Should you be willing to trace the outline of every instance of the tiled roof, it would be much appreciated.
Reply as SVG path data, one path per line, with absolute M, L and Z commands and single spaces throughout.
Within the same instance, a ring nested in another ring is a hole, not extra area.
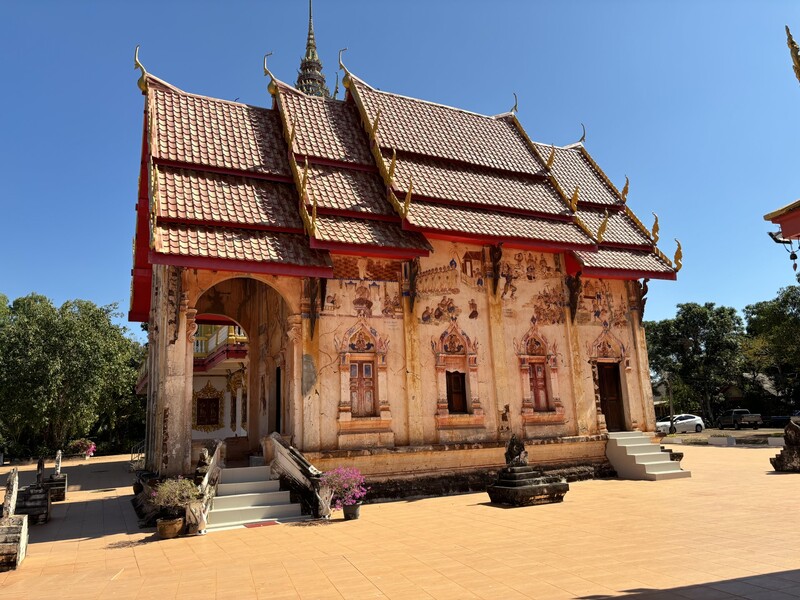
M 609 211 L 609 218 L 603 238 L 603 243 L 612 243 L 651 246 L 652 242 L 647 238 L 624 212 L 614 211 Z M 593 210 L 578 210 L 578 216 L 596 238 L 599 229 L 605 217 L 603 211 Z
M 380 110 L 380 117 L 377 136 L 381 147 L 414 153 L 426 156 L 458 161 L 493 168 L 531 174 L 543 173 L 545 167 L 536 157 L 515 125 L 505 119 L 489 117 L 446 106 L 375 90 L 355 77 L 350 76 L 357 95 L 361 98 L 370 126 Z
M 413 182 L 413 193 L 431 198 L 443 199 L 481 205 L 488 208 L 499 207 L 550 214 L 568 214 L 568 209 L 558 193 L 548 180 L 521 175 L 514 175 L 477 167 L 470 167 L 418 157 L 398 157 L 396 161 L 395 176 L 395 185 L 402 190 L 408 190 L 410 177 Z M 391 153 L 383 152 L 388 165 L 391 161 Z
M 429 251 L 431 248 L 424 236 L 416 232 L 402 230 L 399 224 L 384 221 L 357 219 L 325 215 L 318 215 L 316 222 L 316 233 L 315 238 L 322 241 L 359 245 Z
M 148 94 L 148 110 L 151 134 L 151 153 L 156 158 L 211 167 L 283 176 L 291 176 L 289 168 L 279 115 L 277 111 L 258 108 L 242 104 L 183 93 L 160 86 L 152 85 Z
M 316 199 L 319 210 L 324 208 L 378 215 L 395 215 L 394 210 L 388 200 L 385 186 L 377 171 L 374 172 L 319 165 L 310 165 L 309 170 L 307 191 L 312 201 Z
M 585 267 L 657 273 L 673 273 L 674 269 L 653 253 L 644 251 L 636 251 L 601 248 L 595 252 L 576 251 L 575 255 Z
M 244 225 L 255 225 L 302 230 L 303 226 L 299 216 L 297 194 L 291 184 L 277 183 L 244 177 L 223 175 L 168 167 L 158 167 L 158 188 L 160 215 L 168 218 L 212 223 L 238 223 Z
M 187 257 L 213 258 L 259 262 L 274 262 L 294 265 L 323 267 L 328 266 L 327 252 L 309 249 L 307 238 L 301 234 L 279 233 L 263 231 L 252 231 L 219 227 L 209 227 L 166 224 L 157 224 L 156 249 L 158 253 Z
M 282 83 L 279 87 L 278 98 L 285 116 L 288 132 L 295 126 L 294 151 L 299 154 L 339 161 L 374 166 L 374 160 L 370 152 L 368 138 L 361 125 L 357 109 L 352 103 L 306 95 Z
M 571 197 L 576 187 L 580 186 L 579 201 L 600 204 L 620 204 L 621 200 L 610 187 L 581 149 L 577 148 L 565 148 L 555 147 L 555 158 L 552 168 L 552 173 L 566 195 Z M 551 146 L 535 143 L 542 156 L 546 159 L 550 156 Z
M 527 238 L 533 242 L 562 243 L 577 245 L 592 246 L 593 242 L 576 224 L 566 221 L 558 221 L 541 218 L 438 204 L 419 202 L 413 202 L 410 207 L 408 221 L 419 228 L 439 230 L 445 232 L 460 232 L 474 235 L 501 238 Z

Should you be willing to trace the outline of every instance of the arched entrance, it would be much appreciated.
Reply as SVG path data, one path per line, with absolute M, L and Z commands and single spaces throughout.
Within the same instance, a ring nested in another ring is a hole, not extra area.
M 288 304 L 276 289 L 256 279 L 243 277 L 233 277 L 218 282 L 201 293 L 195 301 L 197 331 L 194 339 L 192 430 L 193 445 L 197 446 L 205 439 L 226 439 L 228 464 L 246 460 L 248 455 L 261 455 L 261 439 L 275 431 L 291 437 L 293 420 L 289 386 L 293 364 L 293 350 L 289 334 L 291 318 Z M 210 423 L 216 416 L 219 422 Z

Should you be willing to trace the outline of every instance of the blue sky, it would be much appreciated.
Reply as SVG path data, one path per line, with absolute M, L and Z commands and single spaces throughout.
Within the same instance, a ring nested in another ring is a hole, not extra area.
M 690 1 L 540 2 L 315 0 L 315 31 L 329 86 L 333 88 L 338 48 L 349 47 L 344 63 L 359 77 L 382 89 L 489 114 L 506 112 L 519 95 L 519 118 L 534 140 L 563 145 L 577 140 L 585 123 L 587 148 L 618 187 L 630 176 L 629 204 L 649 228 L 655 211 L 660 216 L 662 251 L 672 257 L 675 237 L 682 241 L 685 262 L 677 282 L 651 283 L 646 319 L 673 317 L 677 302 L 713 302 L 738 308 L 774 296 L 779 288 L 796 282 L 786 252 L 768 238 L 764 214 L 800 197 L 800 87 L 792 72 L 784 31 L 786 23 L 800 35 L 800 5 L 796 2 Z M 36 290 L 58 303 L 77 297 L 128 308 L 134 211 L 141 146 L 143 99 L 136 85 L 132 51 L 141 43 L 140 59 L 151 73 L 187 91 L 259 105 L 271 105 L 261 67 L 262 56 L 271 50 L 270 68 L 277 77 L 293 84 L 305 44 L 307 21 L 306 0 L 247 2 L 39 2 L 6 0 L 0 4 L 0 168 L 2 215 L 0 242 L 0 291 L 13 299 Z

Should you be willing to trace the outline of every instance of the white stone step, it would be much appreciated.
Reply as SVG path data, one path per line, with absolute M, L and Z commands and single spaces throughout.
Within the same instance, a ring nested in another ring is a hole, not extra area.
M 270 506 L 288 504 L 290 503 L 290 495 L 289 491 L 274 491 L 276 492 L 258 493 L 249 493 L 233 495 L 217 496 L 213 499 L 212 510 L 220 510 L 234 508 L 240 508 L 260 506 Z
M 618 446 L 625 446 L 638 445 L 647 443 L 651 443 L 648 437 L 641 435 L 634 436 L 611 438 L 609 440 L 609 444 L 614 444 Z
M 659 452 L 658 453 L 642 454 L 638 454 L 632 455 L 634 458 L 637 464 L 651 465 L 664 463 L 667 464 L 673 464 L 673 461 L 669 460 L 669 454 Z
M 659 446 L 651 443 L 645 444 L 638 444 L 625 446 L 626 451 L 630 455 L 651 455 L 649 454 L 661 455 L 663 454 Z
M 671 471 L 676 469 L 676 463 L 668 459 L 665 461 L 650 463 L 646 464 L 646 472 L 650 474 Z
M 258 481 L 235 483 L 220 483 L 217 488 L 216 496 L 226 496 L 240 494 L 261 493 L 274 492 L 279 491 L 280 484 L 279 480 L 267 480 L 265 481 Z
M 256 467 L 225 468 L 221 470 L 220 483 L 238 483 L 258 481 L 265 481 L 270 479 L 270 468 L 266 466 L 260 466 Z
M 268 520 L 297 517 L 301 517 L 301 506 L 298 504 L 280 504 L 278 505 L 245 507 L 241 508 L 215 509 L 209 512 L 208 521 L 208 527 L 217 527 Z
M 674 469 L 670 471 L 664 471 L 657 473 L 650 473 L 646 474 L 645 479 L 655 481 L 683 478 L 687 478 L 691 477 L 691 472 L 689 471 L 678 469 Z

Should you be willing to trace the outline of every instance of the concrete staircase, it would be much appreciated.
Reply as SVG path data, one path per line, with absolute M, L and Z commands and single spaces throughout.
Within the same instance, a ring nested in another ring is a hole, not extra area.
M 606 454 L 611 464 L 620 478 L 635 480 L 660 480 L 690 477 L 692 472 L 680 469 L 680 463 L 676 461 L 671 461 L 669 453 L 662 451 L 659 445 L 653 443 L 647 434 L 636 431 L 622 432 L 609 433 Z
M 289 491 L 279 491 L 279 480 L 270 480 L 270 469 L 265 465 L 255 467 L 227 468 L 222 469 L 216 495 L 212 502 L 212 506 L 207 519 L 208 530 L 218 529 L 274 520 L 298 520 L 301 516 L 301 504 L 293 504 L 290 500 Z

